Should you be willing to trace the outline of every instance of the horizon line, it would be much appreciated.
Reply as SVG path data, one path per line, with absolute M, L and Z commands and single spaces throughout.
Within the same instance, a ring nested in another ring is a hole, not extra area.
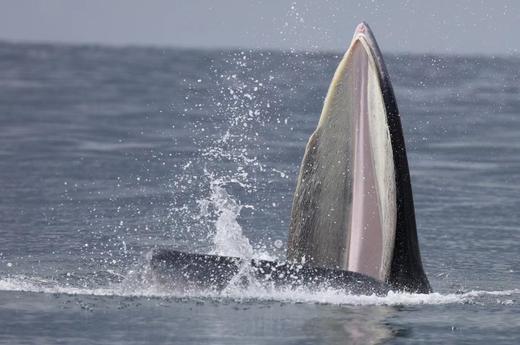
M 152 43 L 141 43 L 129 42 L 113 43 L 90 41 L 83 42 L 63 40 L 42 40 L 20 39 L 9 39 L 0 37 L 0 44 L 44 46 L 81 47 L 85 48 L 90 47 L 113 49 L 139 49 L 172 50 L 219 52 L 247 51 L 250 52 L 266 52 L 288 54 L 330 54 L 342 56 L 346 50 L 322 49 L 323 50 L 312 48 L 308 49 L 302 48 L 258 47 L 244 47 L 232 45 L 214 46 L 197 46 L 168 44 Z M 520 52 L 513 50 L 507 53 L 450 52 L 418 51 L 409 51 L 401 50 L 393 51 L 385 50 L 384 55 L 392 55 L 397 56 L 402 55 L 427 57 L 428 56 L 455 57 L 464 57 L 468 58 L 473 57 L 502 58 L 520 58 Z

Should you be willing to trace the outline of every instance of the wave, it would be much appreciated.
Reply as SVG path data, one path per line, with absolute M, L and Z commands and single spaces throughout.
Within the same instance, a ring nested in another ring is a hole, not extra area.
M 201 290 L 185 292 L 167 291 L 158 286 L 153 285 L 136 287 L 123 283 L 116 284 L 111 286 L 91 288 L 64 285 L 54 281 L 35 277 L 19 276 L 12 276 L 8 277 L 0 277 L 0 292 L 22 292 L 52 294 L 93 296 L 122 297 L 165 298 L 192 298 L 196 299 L 205 298 L 215 300 L 223 299 L 238 301 L 275 301 L 289 303 L 314 303 L 336 305 L 371 306 L 424 305 L 461 304 L 487 302 L 509 305 L 519 303 L 512 299 L 501 300 L 496 297 L 520 297 L 520 289 L 500 290 L 495 291 L 475 290 L 462 293 L 444 293 L 416 294 L 397 292 L 390 292 L 387 296 L 365 295 L 351 295 L 339 290 L 326 288 L 314 290 L 303 287 L 296 289 L 272 289 L 253 287 L 242 289 L 235 287 L 219 292 L 208 290 Z

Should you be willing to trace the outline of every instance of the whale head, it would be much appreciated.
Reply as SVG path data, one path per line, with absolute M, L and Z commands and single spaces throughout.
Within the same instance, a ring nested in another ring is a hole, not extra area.
M 357 272 L 388 283 L 395 289 L 418 292 L 430 292 L 430 286 L 423 269 L 419 250 L 411 185 L 405 145 L 398 107 L 383 58 L 370 27 L 364 22 L 357 26 L 349 47 L 339 64 L 329 87 L 317 128 L 309 139 L 301 166 L 293 202 L 288 245 L 288 259 L 293 260 L 306 260 L 311 265 Z

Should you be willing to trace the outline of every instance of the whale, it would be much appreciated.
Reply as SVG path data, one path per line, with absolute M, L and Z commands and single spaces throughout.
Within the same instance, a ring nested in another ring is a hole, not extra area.
M 357 26 L 350 44 L 335 72 L 327 93 L 317 127 L 308 140 L 296 183 L 287 242 L 287 261 L 280 262 L 182 252 L 166 248 L 155 248 L 151 253 L 151 265 L 155 280 L 173 289 L 211 288 L 221 290 L 238 279 L 246 286 L 253 278 L 256 284 L 294 288 L 299 286 L 318 287 L 325 286 L 343 290 L 347 293 L 385 295 L 389 290 L 419 293 L 428 293 L 432 291 L 423 267 L 419 247 L 410 175 L 400 115 L 388 72 L 378 45 L 368 24 L 364 22 Z
M 378 45 L 368 24 L 362 23 L 357 26 L 350 45 L 337 68 L 327 94 L 317 128 L 308 141 L 301 166 L 294 197 L 288 243 L 288 260 L 298 260 L 305 259 L 311 265 L 357 272 L 387 283 L 396 289 L 419 292 L 430 292 L 431 288 L 423 269 L 418 242 L 410 176 L 400 116 L 388 72 Z
M 246 288 L 251 285 L 269 288 L 294 289 L 304 287 L 308 289 L 331 289 L 342 291 L 346 294 L 385 296 L 392 290 L 391 286 L 378 280 L 356 272 L 307 265 L 300 263 L 287 261 L 279 262 L 207 254 L 189 253 L 163 248 L 155 248 L 151 255 L 152 279 L 157 285 L 169 290 L 182 292 L 203 291 L 223 291 L 229 286 L 233 287 Z

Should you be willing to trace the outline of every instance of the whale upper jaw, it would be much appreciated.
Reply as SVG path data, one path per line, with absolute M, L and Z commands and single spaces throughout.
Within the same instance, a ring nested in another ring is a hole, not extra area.
M 294 198 L 288 245 L 288 258 L 294 260 L 306 259 L 313 265 L 355 271 L 389 283 L 396 288 L 410 291 L 427 292 L 431 290 L 422 266 L 417 238 L 412 191 L 404 141 L 399 114 L 393 91 L 383 58 L 372 32 L 366 23 L 361 23 L 357 27 L 350 45 L 335 73 L 327 94 L 317 128 L 309 140 L 301 167 Z
M 369 26 L 365 22 L 361 22 L 356 28 L 350 45 L 352 48 L 352 46 L 356 41 L 360 41 L 367 45 L 372 49 L 372 47 L 376 46 L 374 36 Z M 380 55 L 379 51 L 378 52 Z

